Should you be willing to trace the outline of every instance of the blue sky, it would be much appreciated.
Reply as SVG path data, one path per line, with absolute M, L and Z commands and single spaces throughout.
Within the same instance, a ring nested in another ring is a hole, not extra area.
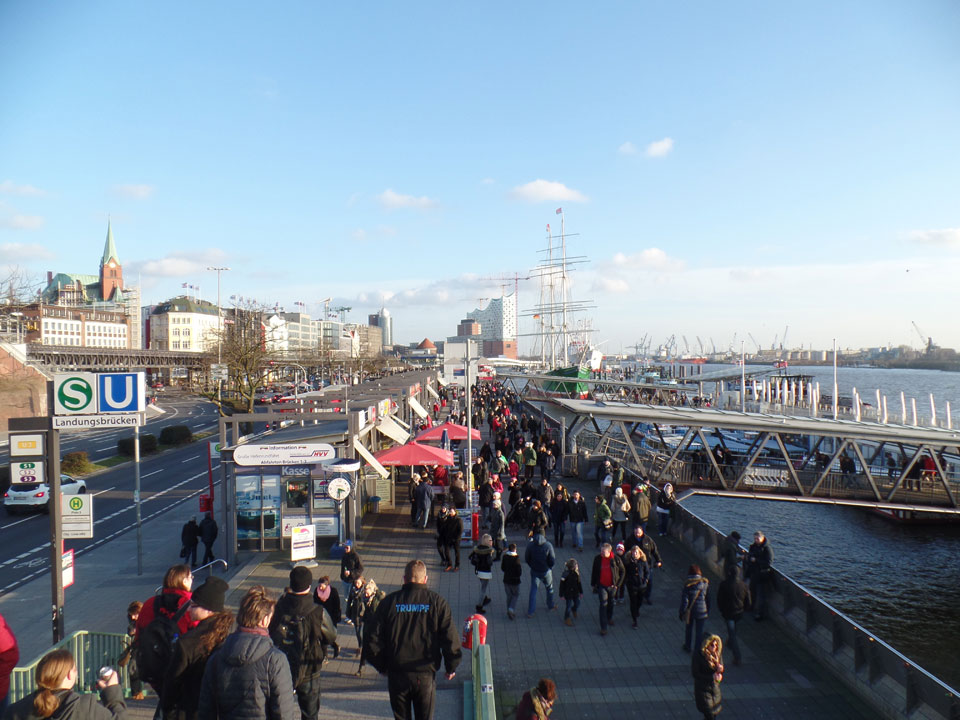
M 789 324 L 792 346 L 920 344 L 911 320 L 942 345 L 960 347 L 960 327 L 954 318 L 960 255 L 960 5 L 954 2 L 662 3 L 295 3 L 42 3 L 7 0 L 0 8 L 0 264 L 16 264 L 42 278 L 47 270 L 95 273 L 109 215 L 127 276 L 140 275 L 145 301 L 157 302 L 179 293 L 183 282 L 201 286 L 204 298 L 215 298 L 216 280 L 207 265 L 229 265 L 222 290 L 293 309 L 300 300 L 318 317 L 323 297 L 353 308 L 348 317 L 358 321 L 383 303 L 393 312 L 398 341 L 445 337 L 480 298 L 501 293 L 496 275 L 530 274 L 556 207 L 564 207 L 571 253 L 591 260 L 574 275 L 573 297 L 593 300 L 596 337 L 611 352 L 652 334 L 655 345 L 674 333 L 723 345 L 750 332 L 765 346 Z M 536 284 L 520 283 L 522 309 L 537 302 Z

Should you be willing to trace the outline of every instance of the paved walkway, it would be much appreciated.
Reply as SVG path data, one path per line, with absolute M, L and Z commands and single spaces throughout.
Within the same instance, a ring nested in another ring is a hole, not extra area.
M 657 538 L 665 568 L 654 575 L 653 606 L 643 606 L 639 630 L 631 629 L 627 605 L 617 606 L 614 626 L 606 638 L 599 635 L 597 599 L 587 591 L 576 627 L 568 628 L 562 624 L 562 611 L 547 613 L 542 593 L 538 610 L 530 620 L 522 610 L 515 621 L 507 620 L 500 572 L 495 572 L 490 587 L 489 628 L 500 717 L 513 708 L 523 692 L 544 675 L 556 680 L 560 694 L 553 719 L 613 717 L 695 718 L 689 655 L 681 650 L 683 627 L 677 617 L 680 589 L 692 558 L 672 538 Z M 756 623 L 748 617 L 740 624 L 744 663 L 740 668 L 728 663 L 723 686 L 725 718 L 872 718 L 876 715 L 771 623 Z M 150 596 L 176 555 L 180 527 L 193 511 L 186 507 L 145 525 L 144 575 L 137 577 L 134 535 L 129 534 L 82 557 L 77 564 L 77 585 L 67 590 L 67 629 L 122 631 L 126 603 Z M 462 550 L 463 568 L 459 573 L 442 573 L 432 530 L 415 530 L 409 526 L 409 507 L 404 503 L 397 509 L 373 516 L 358 547 L 368 575 L 388 593 L 400 586 L 403 564 L 416 556 L 428 563 L 429 585 L 448 598 L 458 624 L 472 613 L 479 585 L 466 559 L 469 549 Z M 352 627 L 339 626 L 342 656 L 328 665 L 324 675 L 321 718 L 359 720 L 390 717 L 385 680 L 368 668 L 364 678 L 356 679 L 357 643 Z M 49 580 L 37 580 L 0 599 L 0 610 L 19 636 L 24 660 L 30 660 L 49 646 Z M 235 608 L 250 584 L 262 583 L 280 593 L 287 583 L 290 564 L 282 552 L 250 556 L 228 575 L 232 586 L 226 603 Z M 437 720 L 461 718 L 462 682 L 471 675 L 468 652 L 453 682 L 438 675 Z M 594 551 L 591 528 L 585 552 L 574 554 L 569 546 L 557 549 L 557 585 L 561 565 L 569 556 L 577 556 L 587 586 Z M 339 579 L 339 562 L 321 558 L 313 575 Z M 131 703 L 133 718 L 152 718 L 154 702 Z M 525 567 L 519 609 L 524 609 L 530 581 Z M 569 486 L 593 497 L 593 485 L 570 480 Z M 716 611 L 706 628 L 725 637 Z M 512 530 L 508 539 L 518 544 L 522 556 L 526 538 Z M 406 498 L 405 487 L 400 487 L 396 497 Z

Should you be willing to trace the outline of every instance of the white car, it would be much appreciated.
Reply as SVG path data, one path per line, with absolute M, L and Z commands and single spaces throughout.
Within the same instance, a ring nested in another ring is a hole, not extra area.
M 49 513 L 50 492 L 47 483 L 13 483 L 4 495 L 4 506 L 8 514 L 12 514 L 19 510 L 41 510 Z M 61 474 L 60 480 L 62 495 L 84 494 L 88 491 L 84 480 L 76 479 L 68 475 Z

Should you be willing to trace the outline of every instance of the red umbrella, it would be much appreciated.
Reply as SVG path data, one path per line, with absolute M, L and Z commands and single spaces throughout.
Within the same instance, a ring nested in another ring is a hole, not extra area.
M 463 441 L 467 439 L 468 427 L 450 422 L 446 422 L 421 433 L 416 437 L 416 441 L 431 441 L 440 440 L 444 430 L 447 431 L 449 439 Z M 473 440 L 477 441 L 481 441 L 481 434 L 479 430 L 472 428 L 470 433 Z
M 373 456 L 383 465 L 388 466 L 438 465 L 451 466 L 455 465 L 453 452 L 413 442 L 394 447 L 377 453 Z

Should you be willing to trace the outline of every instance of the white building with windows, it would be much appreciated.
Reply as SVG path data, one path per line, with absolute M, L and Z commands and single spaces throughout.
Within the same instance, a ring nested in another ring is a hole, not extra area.
M 157 305 L 150 315 L 147 325 L 147 349 L 174 351 L 203 352 L 216 347 L 219 328 L 217 305 L 185 296 L 181 296 Z

